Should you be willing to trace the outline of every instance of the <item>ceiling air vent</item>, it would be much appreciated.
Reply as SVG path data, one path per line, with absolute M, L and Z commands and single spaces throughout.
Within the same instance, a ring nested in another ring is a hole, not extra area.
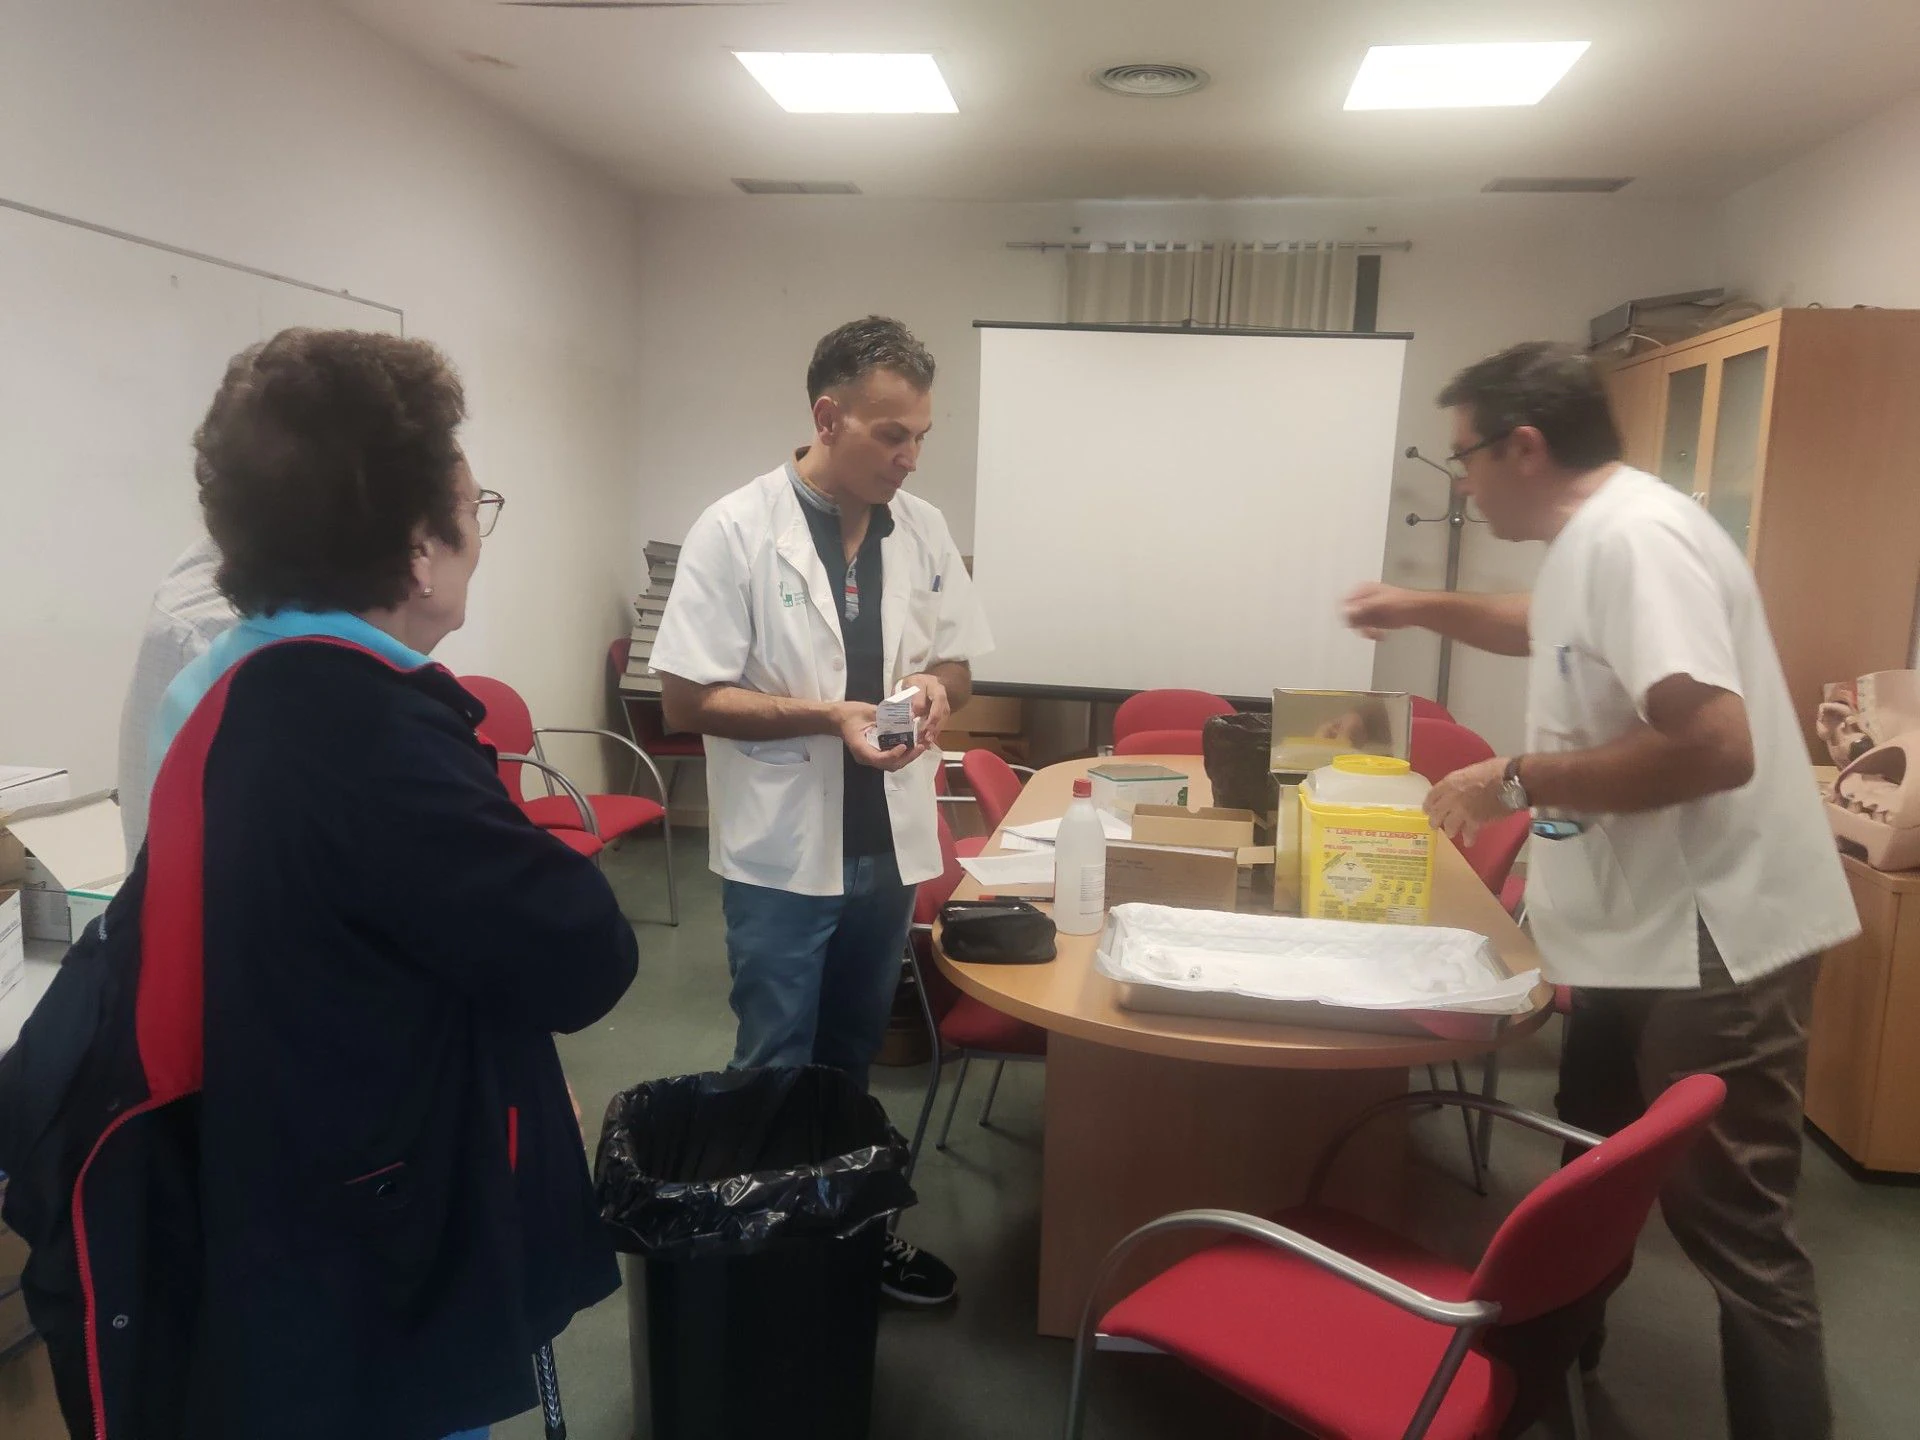
M 1501 177 L 1491 181 L 1483 187 L 1483 193 L 1538 193 L 1609 194 L 1617 192 L 1632 182 L 1632 177 Z
M 1166 98 L 1194 92 L 1209 84 L 1208 73 L 1189 66 L 1167 63 L 1150 62 L 1115 65 L 1093 74 L 1094 83 L 1112 92 L 1128 96 L 1148 98 Z
M 812 181 L 736 178 L 732 181 L 740 191 L 750 195 L 857 195 L 861 193 L 859 187 L 851 182 L 839 181 Z

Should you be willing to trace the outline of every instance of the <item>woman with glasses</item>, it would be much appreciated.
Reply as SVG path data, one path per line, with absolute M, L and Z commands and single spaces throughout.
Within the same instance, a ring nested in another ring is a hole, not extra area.
M 238 622 L 173 681 L 153 730 L 158 766 L 146 846 L 103 925 L 74 948 L 71 984 L 29 1024 L 24 1098 L 0 1075 L 0 1105 L 52 1117 L 38 1137 L 0 1130 L 36 1251 L 28 1286 L 73 1433 L 148 1431 L 218 1440 L 441 1440 L 532 1407 L 534 1351 L 618 1283 L 552 1033 L 579 1030 L 610 1011 L 636 973 L 636 941 L 597 867 L 525 820 L 498 780 L 479 705 L 429 655 L 465 619 L 469 587 L 502 498 L 478 487 L 455 437 L 465 409 L 460 381 L 432 346 L 387 335 L 290 330 L 235 359 L 196 439 L 200 502 Z M 77 1016 L 93 1027 L 57 1106 L 31 1087 L 41 1084 Z M 94 975 L 100 998 L 66 1003 Z M 60 1171 L 59 1155 L 87 1157 L 74 1175 Z

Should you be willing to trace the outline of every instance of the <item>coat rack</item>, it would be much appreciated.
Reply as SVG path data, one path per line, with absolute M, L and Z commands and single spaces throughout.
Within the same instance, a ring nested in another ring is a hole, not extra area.
M 1461 476 L 1449 466 L 1423 455 L 1416 446 L 1409 445 L 1404 452 L 1405 458 L 1416 460 L 1441 473 L 1448 481 L 1446 514 L 1427 518 L 1410 511 L 1404 519 L 1408 526 L 1442 522 L 1448 526 L 1444 590 L 1450 593 L 1457 590 L 1464 527 L 1469 523 L 1482 524 L 1487 522 L 1467 514 L 1467 500 L 1459 487 Z M 1441 636 L 1435 700 L 1443 707 L 1448 706 L 1454 641 L 1449 637 Z

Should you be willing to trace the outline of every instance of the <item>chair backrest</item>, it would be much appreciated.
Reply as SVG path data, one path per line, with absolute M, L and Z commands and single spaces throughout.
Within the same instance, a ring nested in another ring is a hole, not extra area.
M 618 637 L 610 642 L 608 654 L 610 675 L 616 687 L 627 669 L 631 651 L 631 635 Z
M 994 752 L 984 749 L 972 749 L 965 752 L 962 762 L 962 770 L 974 794 L 989 832 L 997 830 L 1022 790 L 1022 782 L 1005 760 Z
M 1166 754 L 1171 755 L 1200 755 L 1204 754 L 1202 730 L 1197 729 L 1148 729 L 1134 731 L 1116 742 L 1113 750 L 1116 755 Z
M 1644 1116 L 1550 1176 L 1521 1201 L 1494 1235 L 1472 1277 L 1467 1299 L 1496 1301 L 1502 1308 L 1500 1326 L 1515 1325 L 1578 1302 L 1625 1269 L 1658 1194 L 1721 1107 L 1727 1087 L 1716 1075 L 1693 1075 L 1678 1081 L 1653 1102 Z
M 1515 865 L 1529 838 L 1533 817 L 1531 812 L 1522 810 L 1482 827 L 1472 843 L 1462 848 L 1466 858 L 1478 877 L 1496 897 L 1500 897 Z
M 1434 783 L 1458 770 L 1494 757 L 1493 748 L 1475 732 L 1450 721 L 1414 718 L 1411 725 L 1409 760 L 1412 770 Z
M 1456 723 L 1453 716 L 1448 709 L 1436 701 L 1417 695 L 1411 695 L 1411 715 L 1414 720 L 1426 719 L 1441 720 L 1450 723 Z
M 487 738 L 501 754 L 532 755 L 535 747 L 534 727 L 529 708 L 518 692 L 504 682 L 486 676 L 461 676 L 460 683 L 486 710 L 483 726 Z M 499 766 L 500 776 L 510 796 L 517 800 L 523 798 L 521 765 L 502 761 Z
M 1132 733 L 1145 730 L 1199 730 L 1209 717 L 1234 713 L 1233 706 L 1223 699 L 1208 692 L 1185 689 L 1161 689 L 1137 693 L 1122 703 L 1114 715 L 1112 730 L 1116 753 L 1121 742 Z

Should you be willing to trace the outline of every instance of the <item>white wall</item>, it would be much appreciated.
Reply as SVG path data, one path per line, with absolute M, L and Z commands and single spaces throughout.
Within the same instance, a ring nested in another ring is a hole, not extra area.
M 638 524 L 640 537 L 678 540 L 708 502 L 777 465 L 812 435 L 804 374 L 816 341 L 837 324 L 871 313 L 890 314 L 906 323 L 930 349 L 937 363 L 934 425 L 914 487 L 942 508 L 964 550 L 971 541 L 979 382 L 976 319 L 1055 320 L 1064 302 L 1064 272 L 1058 257 L 1006 250 L 1005 241 L 1056 235 L 1065 222 L 1065 206 L 871 201 L 811 197 L 647 202 L 641 224 L 643 358 L 638 401 L 642 438 Z
M 649 202 L 644 214 L 641 537 L 676 538 L 708 500 L 774 464 L 808 433 L 802 373 L 814 339 L 837 322 L 874 309 L 894 313 L 922 334 L 940 363 L 935 434 L 925 454 L 920 489 L 945 509 L 964 548 L 971 540 L 978 353 L 970 322 L 978 318 L 1052 320 L 1063 314 L 1064 262 L 1059 254 L 1005 250 L 1006 240 L 1064 239 L 1077 223 L 1084 239 L 1347 238 L 1411 239 L 1413 250 L 1386 256 L 1379 325 L 1411 332 L 1400 441 L 1444 454 L 1446 431 L 1431 399 L 1455 368 L 1525 337 L 1582 340 L 1589 317 L 1627 298 L 1709 283 L 1713 251 L 1711 211 L 1703 204 L 1642 204 L 1626 198 L 1495 196 L 1423 202 L 1009 205 L 777 198 Z M 1499 744 L 1517 743 L 1523 686 L 1518 663 L 1463 653 L 1455 665 L 1455 713 Z M 1396 522 L 1387 538 L 1385 575 L 1402 583 L 1437 586 L 1443 578 L 1445 538 L 1439 525 L 1410 530 Z M 1461 585 L 1481 589 L 1524 587 L 1532 577 L 1537 555 L 1476 532 L 1467 538 Z M 1379 683 L 1431 692 L 1438 652 L 1429 637 L 1403 637 L 1381 647 Z M 1404 462 L 1394 512 L 1441 510 L 1444 484 L 1432 471 Z
M 465 376 L 472 417 L 463 436 L 479 480 L 509 497 L 479 574 L 469 624 L 440 653 L 456 669 L 489 670 L 521 687 L 539 717 L 598 723 L 604 712 L 604 646 L 628 621 L 634 401 L 639 350 L 634 205 L 620 192 L 341 15 L 316 4 L 238 0 L 0 0 L 0 196 L 388 302 L 405 310 L 407 332 L 441 344 Z M 184 448 L 178 484 L 193 484 Z M 597 755 L 571 762 L 597 773 Z
M 1914 95 L 1728 197 L 1719 215 L 1720 282 L 1769 305 L 1920 307 L 1920 264 L 1915 263 L 1916 235 L 1920 235 L 1920 95 Z

